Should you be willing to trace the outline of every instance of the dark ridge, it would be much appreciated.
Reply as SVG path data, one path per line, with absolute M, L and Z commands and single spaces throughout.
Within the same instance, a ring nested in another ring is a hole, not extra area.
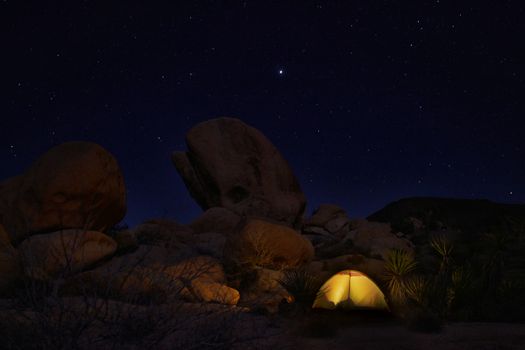
M 481 233 L 500 228 L 505 224 L 525 223 L 525 204 L 509 204 L 497 203 L 482 199 L 469 199 L 422 197 L 411 197 L 392 202 L 382 209 L 370 215 L 367 219 L 371 221 L 391 223 L 394 229 L 400 230 L 408 225 L 411 217 L 420 220 L 427 227 L 442 227 L 459 229 L 466 233 Z

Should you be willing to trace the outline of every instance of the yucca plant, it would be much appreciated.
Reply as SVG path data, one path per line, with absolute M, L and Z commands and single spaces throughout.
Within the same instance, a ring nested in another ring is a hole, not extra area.
M 427 298 L 428 290 L 430 283 L 425 277 L 419 275 L 415 276 L 406 279 L 404 283 L 405 292 L 407 296 L 417 304 L 420 305 L 425 305 L 427 302 Z
M 437 252 L 441 259 L 440 267 L 439 272 L 443 273 L 447 272 L 452 262 L 452 254 L 454 247 L 452 243 L 448 238 L 443 235 L 434 235 L 430 240 L 430 246 Z
M 393 249 L 388 252 L 385 264 L 385 280 L 390 295 L 393 301 L 400 302 L 404 301 L 406 297 L 406 283 L 409 277 L 417 267 L 417 263 L 411 253 L 401 249 Z
M 447 290 L 447 309 L 450 311 L 459 307 L 464 306 L 463 304 L 470 293 L 471 288 L 473 281 L 473 277 L 469 266 L 461 266 L 452 271 L 451 275 L 450 284 Z
M 503 278 L 503 273 L 509 247 L 511 242 L 511 238 L 509 234 L 501 232 L 497 233 L 488 233 L 484 235 L 482 240 L 486 253 L 483 263 L 483 270 L 485 273 L 485 284 L 489 294 L 497 294 L 497 289 L 501 283 Z
M 296 302 L 303 304 L 310 305 L 314 302 L 321 284 L 320 279 L 303 268 L 286 270 L 285 270 L 282 277 L 277 282 L 290 293 L 294 298 Z

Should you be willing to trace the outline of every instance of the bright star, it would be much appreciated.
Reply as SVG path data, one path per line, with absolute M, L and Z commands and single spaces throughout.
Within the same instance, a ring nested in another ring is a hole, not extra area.
M 283 75 L 284 74 L 284 70 L 282 69 L 281 69 L 278 71 L 279 75 Z

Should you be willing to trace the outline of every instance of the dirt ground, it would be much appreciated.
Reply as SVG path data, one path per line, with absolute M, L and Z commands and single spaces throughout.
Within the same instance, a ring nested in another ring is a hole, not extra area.
M 433 333 L 425 333 L 413 331 L 391 318 L 348 315 L 336 315 L 332 317 L 323 315 L 312 322 L 311 319 L 305 320 L 295 333 L 294 338 L 295 347 L 299 349 L 318 349 L 335 350 L 339 349 L 380 350 L 394 349 L 399 350 L 431 350 L 435 349 L 454 350 L 496 350 L 525 349 L 525 324 L 485 323 L 453 323 L 444 325 L 441 331 Z M 337 323 L 337 326 L 329 327 Z
M 422 349 L 429 350 L 433 349 L 456 350 L 489 350 L 525 349 L 525 325 L 521 324 L 458 323 L 446 326 L 442 332 L 434 334 L 412 332 L 401 326 L 374 327 L 368 326 L 342 330 L 338 330 L 336 337 L 320 338 L 312 338 L 302 337 L 297 339 L 297 346 L 302 349 L 363 349 L 382 350 L 387 349 L 410 350 Z

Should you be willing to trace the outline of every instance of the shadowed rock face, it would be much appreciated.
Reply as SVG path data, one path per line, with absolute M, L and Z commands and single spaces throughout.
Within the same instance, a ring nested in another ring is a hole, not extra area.
M 19 279 L 21 272 L 18 251 L 11 246 L 8 234 L 5 231 L 2 225 L 0 223 L 0 296 L 10 292 L 15 283 Z
M 300 221 L 306 204 L 305 197 L 289 165 L 272 143 L 261 132 L 237 119 L 229 118 L 220 118 L 198 124 L 188 132 L 186 139 L 188 152 L 174 152 L 172 159 L 178 171 L 182 177 L 192 196 L 204 210 L 214 207 L 224 207 L 240 215 L 256 216 L 269 218 L 294 225 Z
M 76 230 L 67 230 L 46 234 L 33 236 L 23 241 L 18 248 L 22 256 L 24 269 L 28 277 L 35 279 L 47 280 L 59 274 L 65 274 L 75 273 L 109 256 L 113 255 L 117 248 L 117 244 L 114 240 L 102 233 L 94 231 Z
M 115 158 L 101 146 L 87 142 L 67 142 L 51 149 L 35 161 L 25 173 L 0 183 L 0 220 L 13 241 L 18 241 L 31 234 L 70 228 L 80 228 L 102 231 L 116 224 L 124 217 L 126 210 L 126 201 L 125 188 L 122 174 Z

